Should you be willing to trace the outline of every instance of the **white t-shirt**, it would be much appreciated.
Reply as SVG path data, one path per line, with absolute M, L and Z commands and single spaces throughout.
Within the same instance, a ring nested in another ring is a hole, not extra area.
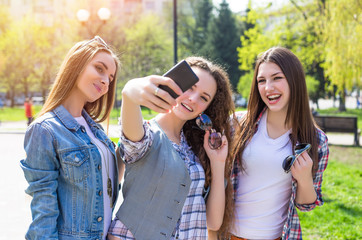
M 114 172 L 115 168 L 113 159 L 112 154 L 106 146 L 94 136 L 86 121 L 83 117 L 75 117 L 76 121 L 81 125 L 85 127 L 87 133 L 91 140 L 97 147 L 102 159 L 102 171 L 103 191 L 104 213 L 104 229 L 103 240 L 105 240 L 108 232 L 112 217 L 112 210 L 110 206 L 110 199 L 107 193 L 107 183 L 108 179 L 107 170 L 109 175 L 112 182 L 113 187 L 113 180 Z M 118 189 L 113 189 L 113 195 L 114 191 L 118 191 Z
M 236 236 L 251 239 L 274 239 L 281 236 L 283 227 L 287 217 L 288 206 L 291 195 L 292 184 L 291 173 L 285 173 L 282 167 L 282 163 L 285 158 L 292 153 L 292 149 L 291 142 L 289 138 L 290 130 L 278 138 L 273 139 L 268 136 L 266 123 L 267 117 L 267 112 L 265 112 L 260 121 L 257 131 L 250 142 L 244 150 L 242 158 L 244 162 L 245 172 L 239 173 L 238 180 L 238 186 L 235 203 L 235 221 L 231 232 Z

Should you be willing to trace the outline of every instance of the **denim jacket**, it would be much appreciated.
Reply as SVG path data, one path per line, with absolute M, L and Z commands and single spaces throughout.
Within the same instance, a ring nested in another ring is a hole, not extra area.
M 26 235 L 26 239 L 60 239 L 67 240 L 74 239 L 91 240 L 102 239 L 103 234 L 103 221 L 104 213 L 103 202 L 102 165 L 100 153 L 87 134 L 85 128 L 79 124 L 62 105 L 38 118 L 27 130 L 24 142 L 24 147 L 27 155 L 25 159 L 20 161 L 25 177 L 29 184 L 25 192 L 32 196 L 31 209 L 33 220 Z M 107 145 L 116 160 L 114 145 L 104 132 L 101 126 L 93 121 L 89 115 L 83 109 L 82 114 L 95 136 L 101 141 Z M 118 188 L 118 174 L 117 161 L 115 161 L 116 169 L 113 177 L 114 191 L 113 202 L 117 200 Z

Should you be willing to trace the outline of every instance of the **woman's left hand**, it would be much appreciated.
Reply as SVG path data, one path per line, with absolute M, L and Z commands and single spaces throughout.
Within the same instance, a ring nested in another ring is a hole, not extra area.
M 313 161 L 307 152 L 303 152 L 295 161 L 291 169 L 292 176 L 299 182 L 306 181 L 310 181 L 312 178 L 312 173 Z
M 210 132 L 208 131 L 206 131 L 204 138 L 204 148 L 209 158 L 212 165 L 216 163 L 217 162 L 224 164 L 225 164 L 226 159 L 228 154 L 228 143 L 227 139 L 225 135 L 222 135 L 222 143 L 220 147 L 216 149 L 211 149 L 209 145 L 209 140 Z

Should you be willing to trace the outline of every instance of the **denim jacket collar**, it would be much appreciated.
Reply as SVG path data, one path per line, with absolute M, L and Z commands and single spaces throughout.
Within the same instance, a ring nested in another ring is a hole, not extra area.
M 70 130 L 72 130 L 77 131 L 81 126 L 75 119 L 68 111 L 63 105 L 60 105 L 53 110 L 54 113 L 60 120 L 64 125 L 64 126 Z M 88 124 L 91 128 L 94 127 L 99 128 L 92 118 L 89 116 L 87 112 L 83 109 L 82 110 L 82 115 L 85 119 Z

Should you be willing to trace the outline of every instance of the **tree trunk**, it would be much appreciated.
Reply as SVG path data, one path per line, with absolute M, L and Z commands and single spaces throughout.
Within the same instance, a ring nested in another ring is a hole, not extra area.
M 346 110 L 345 101 L 346 99 L 345 88 L 340 92 L 339 105 L 339 112 L 345 112 Z

